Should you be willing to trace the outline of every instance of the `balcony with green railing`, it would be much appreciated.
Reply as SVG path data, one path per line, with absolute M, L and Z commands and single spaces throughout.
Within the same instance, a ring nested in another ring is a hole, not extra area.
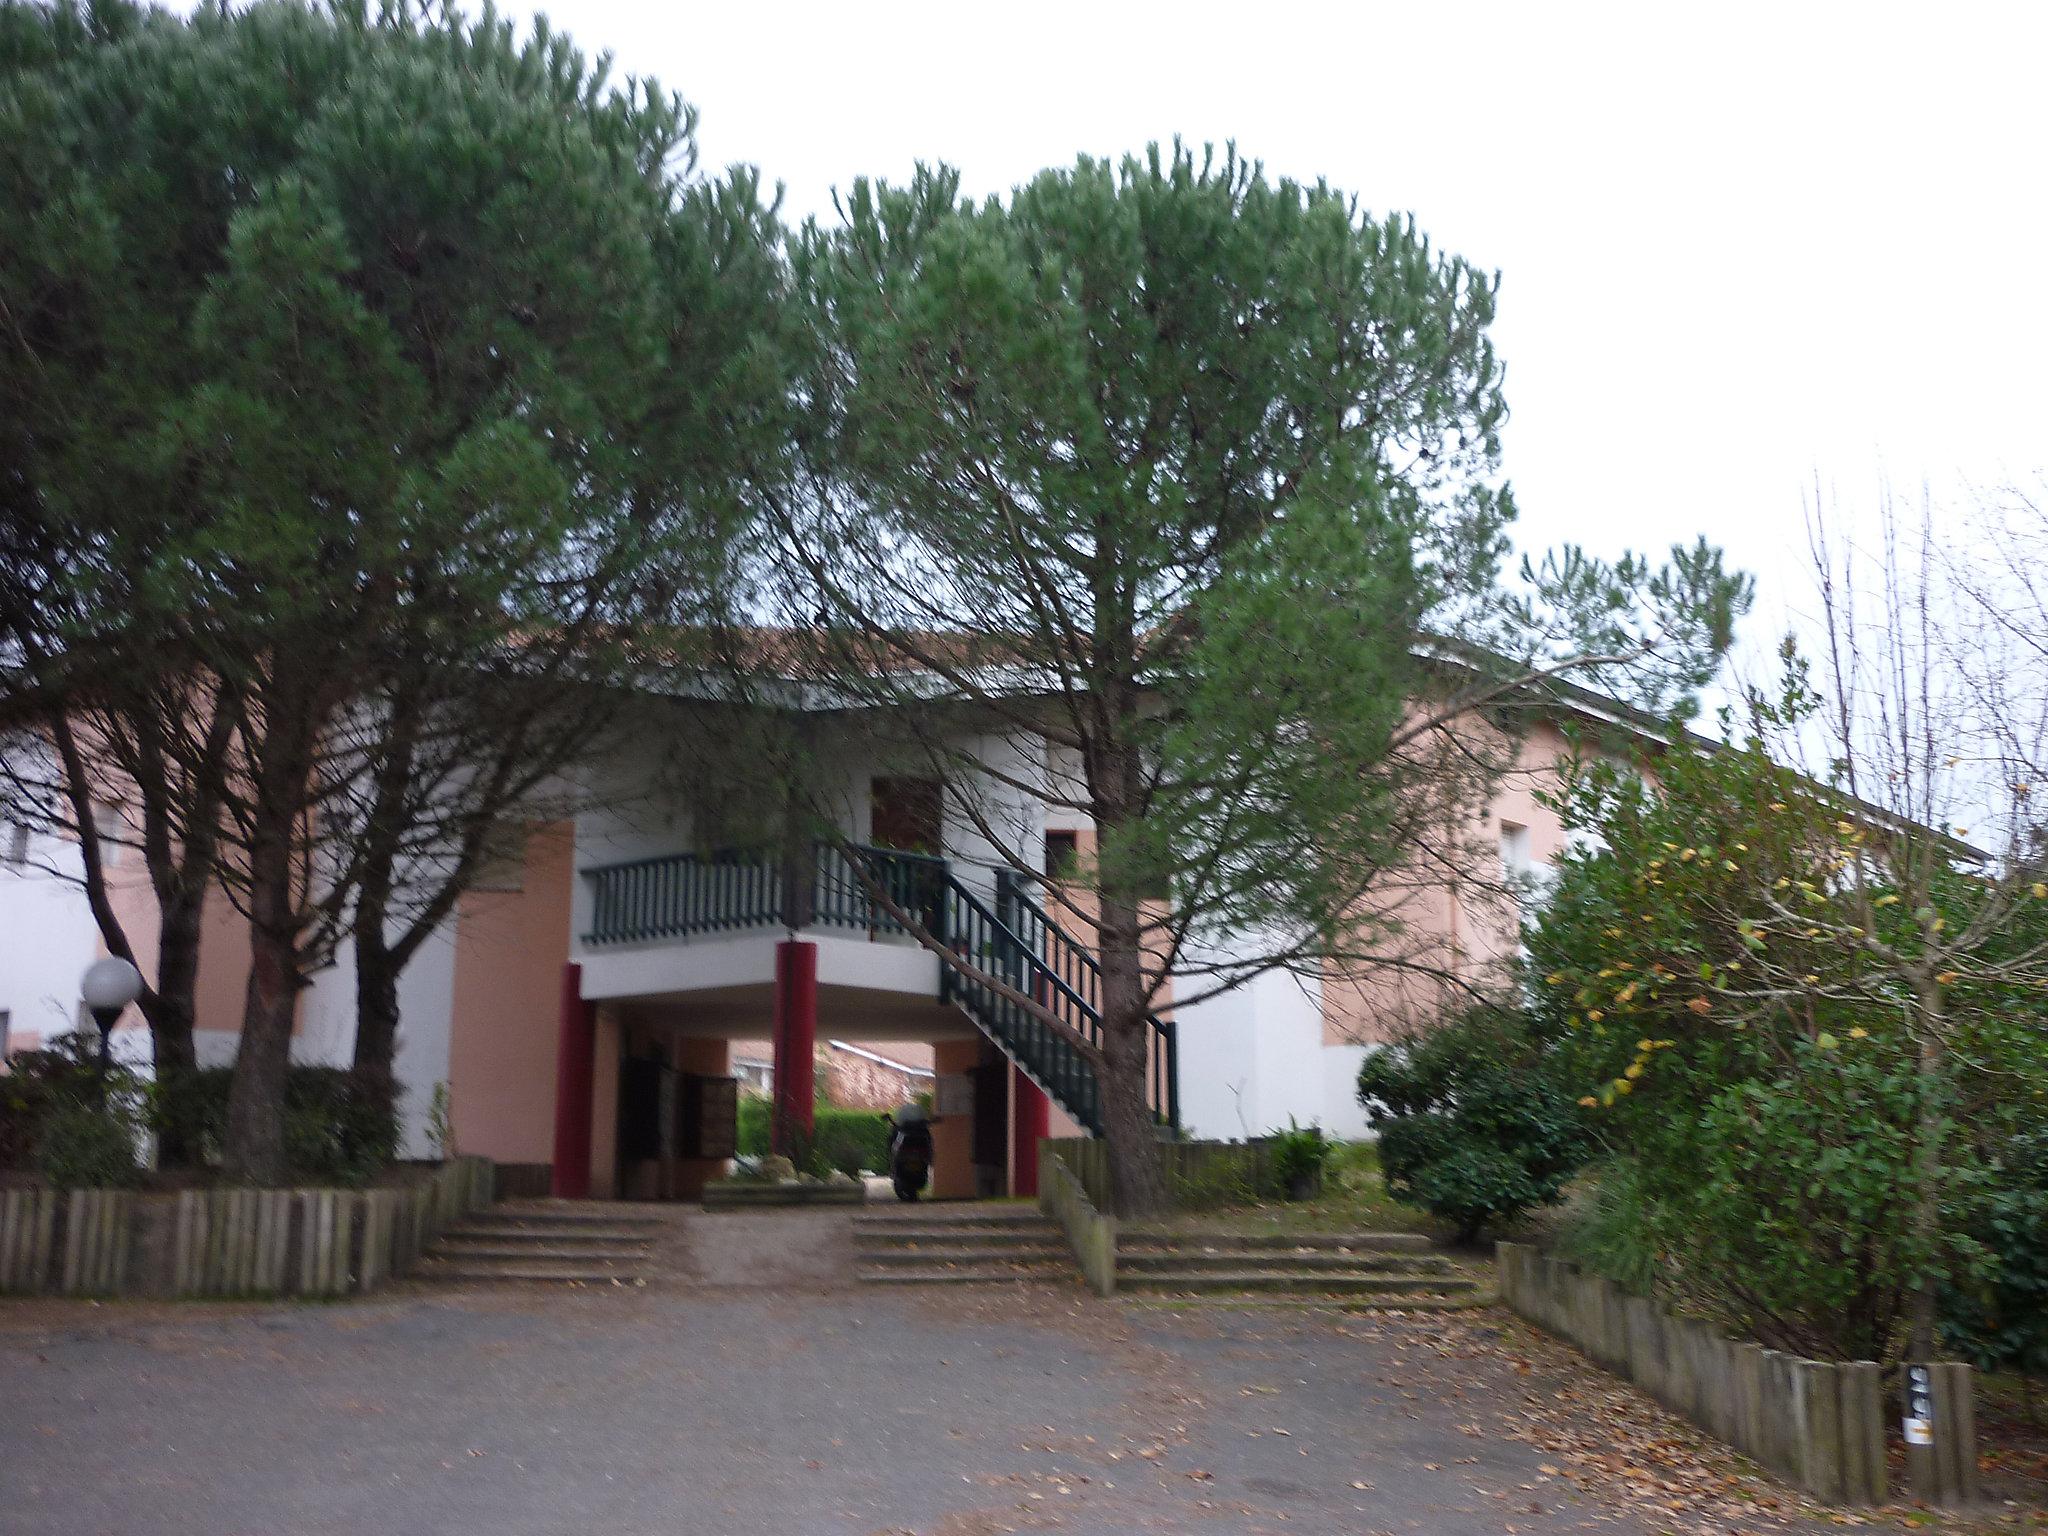
M 669 943 L 762 930 L 823 931 L 941 948 L 938 999 L 960 1008 L 1079 1123 L 1099 1133 L 1102 1107 L 1094 1065 L 1076 1042 L 1101 1050 L 1100 963 L 1028 894 L 1032 877 L 1000 870 L 992 902 L 961 883 L 943 858 L 893 850 L 820 842 L 784 860 L 687 854 L 663 855 L 588 869 L 591 918 L 582 942 L 591 949 Z M 1147 1098 L 1162 1124 L 1178 1125 L 1177 1038 L 1170 1021 L 1147 1020 Z

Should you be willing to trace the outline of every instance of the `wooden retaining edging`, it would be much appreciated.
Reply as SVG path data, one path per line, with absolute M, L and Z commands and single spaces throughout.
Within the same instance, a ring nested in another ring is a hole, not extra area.
M 1284 1193 L 1273 1171 L 1271 1150 L 1265 1142 L 1161 1141 L 1159 1150 L 1170 1198 L 1176 1206 L 1198 1206 L 1223 1189 L 1259 1197 L 1275 1197 Z M 1074 1137 L 1044 1140 L 1040 1145 L 1056 1147 L 1093 1205 L 1100 1211 L 1112 1208 L 1107 1142 L 1097 1138 Z
M 337 1296 L 367 1292 L 406 1272 L 444 1227 L 495 1199 L 492 1162 L 474 1157 L 450 1160 L 418 1184 L 400 1189 L 216 1189 L 155 1196 L 123 1190 L 19 1190 L 0 1193 L 0 1294 L 180 1297 Z
M 1060 1224 L 1086 1281 L 1097 1295 L 1107 1297 L 1116 1291 L 1117 1250 L 1116 1221 L 1099 1213 L 1078 1173 L 1068 1163 L 1066 1153 L 1072 1147 L 1100 1145 L 1092 1142 L 1040 1140 L 1038 1153 L 1039 1201 L 1042 1212 Z
M 1573 1344 L 1656 1399 L 1814 1497 L 1832 1504 L 1881 1504 L 1887 1497 L 1884 1404 L 1880 1367 L 1874 1362 L 1819 1363 L 1724 1337 L 1702 1321 L 1672 1316 L 1654 1303 L 1524 1244 L 1498 1243 L 1499 1298 L 1515 1313 Z M 1975 1444 L 1970 1409 L 1970 1367 L 1942 1363 L 1932 1367 L 1936 1456 L 1913 1457 L 1913 1494 L 1937 1503 L 1971 1502 L 1977 1497 Z M 1938 1470 L 1922 1476 L 1922 1461 Z

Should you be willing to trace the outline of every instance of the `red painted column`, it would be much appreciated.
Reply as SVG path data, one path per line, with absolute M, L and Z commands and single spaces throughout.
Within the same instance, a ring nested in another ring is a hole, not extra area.
M 1039 1194 L 1038 1171 L 1038 1143 L 1048 1135 L 1050 1102 L 1043 1090 L 1018 1068 L 1013 1065 L 1013 1108 L 1012 1112 L 1013 1152 L 1012 1194 L 1018 1197 L 1035 1197 Z
M 558 1198 L 588 1199 L 590 1192 L 592 1115 L 595 1068 L 595 1004 L 581 997 L 581 965 L 571 962 L 564 965 L 560 1000 L 558 1049 L 551 1192 Z
M 817 1028 L 817 946 L 813 941 L 787 940 L 777 943 L 775 955 L 773 1049 L 774 1101 L 771 1131 L 771 1148 L 780 1155 L 793 1156 L 799 1144 L 808 1145 L 814 1123 L 815 1047 Z

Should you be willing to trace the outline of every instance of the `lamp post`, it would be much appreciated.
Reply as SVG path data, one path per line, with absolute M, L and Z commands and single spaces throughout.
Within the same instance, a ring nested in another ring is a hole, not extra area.
M 81 995 L 100 1032 L 99 1071 L 103 1085 L 110 1067 L 110 1035 L 121 1014 L 142 994 L 143 980 L 137 968 L 128 960 L 111 956 L 96 960 L 86 969 L 81 980 Z

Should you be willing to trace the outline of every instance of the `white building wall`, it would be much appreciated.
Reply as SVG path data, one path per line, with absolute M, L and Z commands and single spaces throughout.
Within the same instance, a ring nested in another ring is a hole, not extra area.
M 1341 1067 L 1324 1045 L 1319 980 L 1272 970 L 1226 993 L 1173 1008 L 1179 1034 L 1180 1092 L 1183 1126 L 1190 1135 L 1201 1138 L 1242 1139 L 1297 1125 L 1329 1124 L 1334 1091 L 1325 1081 L 1326 1074 Z M 1177 983 L 1177 991 L 1194 994 L 1206 983 L 1199 974 Z M 1234 946 L 1247 955 L 1265 947 L 1246 944 Z M 1223 956 L 1214 948 L 1203 957 L 1212 963 Z
M 18 865 L 0 862 L 0 1008 L 8 1013 L 8 1029 L 16 1035 L 33 1035 L 39 1043 L 76 1028 L 81 974 L 100 951 L 98 931 L 81 885 L 82 866 L 76 842 L 35 832 L 29 837 L 25 860 Z M 0 819 L 0 859 L 11 852 L 15 843 L 13 826 Z

